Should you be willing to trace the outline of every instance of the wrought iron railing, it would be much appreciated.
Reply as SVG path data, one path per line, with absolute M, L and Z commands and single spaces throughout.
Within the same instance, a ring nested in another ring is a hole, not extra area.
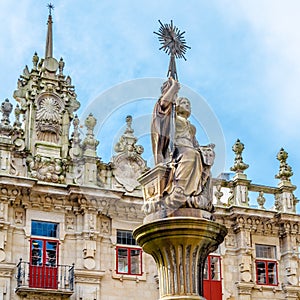
M 28 262 L 23 261 L 21 259 L 17 266 L 17 277 L 16 275 L 17 283 L 17 290 L 22 288 L 45 289 L 51 289 L 61 291 L 72 292 L 74 289 L 74 264 L 70 266 L 70 265 L 44 266 L 36 266 L 32 265 Z

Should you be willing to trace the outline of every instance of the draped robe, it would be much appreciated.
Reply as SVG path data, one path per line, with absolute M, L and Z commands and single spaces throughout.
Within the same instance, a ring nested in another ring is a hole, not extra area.
M 170 152 L 169 148 L 170 142 L 170 133 L 172 106 L 172 102 L 162 101 L 161 97 L 155 105 L 153 113 L 151 128 L 152 147 L 154 156 L 155 164 L 170 162 L 172 160 L 170 176 L 167 186 L 165 187 L 165 191 L 170 194 L 176 187 L 180 188 L 185 195 L 190 196 L 200 195 L 202 188 L 202 179 L 203 165 L 199 145 L 195 137 L 196 128 L 185 118 L 176 114 L 175 121 L 175 139 L 174 144 L 175 146 L 172 158 L 170 157 Z

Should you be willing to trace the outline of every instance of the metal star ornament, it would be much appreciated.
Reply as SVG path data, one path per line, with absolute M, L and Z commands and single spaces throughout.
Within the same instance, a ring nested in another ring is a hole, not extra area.
M 186 42 L 183 36 L 185 32 L 181 32 L 177 27 L 173 25 L 173 21 L 169 24 L 164 24 L 159 20 L 160 25 L 159 31 L 154 33 L 158 35 L 159 42 L 163 45 L 159 49 L 170 55 L 170 60 L 168 72 L 166 77 L 171 77 L 178 80 L 175 58 L 182 58 L 186 60 L 185 56 L 187 49 L 190 49 L 190 47 L 186 45 Z

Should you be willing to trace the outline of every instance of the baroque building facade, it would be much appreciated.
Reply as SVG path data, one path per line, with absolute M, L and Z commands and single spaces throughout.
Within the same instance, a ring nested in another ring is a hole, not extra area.
M 134 133 L 132 116 L 125 117 L 126 129 L 115 146 L 115 154 L 109 163 L 102 162 L 96 153 L 98 142 L 93 134 L 97 121 L 91 113 L 84 121 L 85 135 L 80 132 L 81 125 L 76 113 L 80 105 L 71 78 L 64 74 L 64 60 L 54 58 L 52 46 L 52 17 L 50 13 L 48 21 L 45 57 L 40 59 L 37 54 L 33 55 L 31 68 L 26 66 L 18 81 L 16 90 L 13 95 L 17 104 L 13 106 L 7 98 L 1 105 L 2 116 L 0 126 L 0 184 L 0 299 L 36 299 L 80 299 L 84 300 L 159 299 L 159 285 L 155 263 L 151 257 L 143 252 L 132 237 L 132 231 L 143 222 L 143 192 L 137 179 L 149 168 L 142 157 L 143 147 L 139 145 Z M 300 299 L 299 270 L 300 217 L 296 212 L 295 186 L 291 182 L 292 171 L 287 162 L 287 154 L 282 148 L 276 157 L 279 161 L 278 186 L 272 187 L 252 183 L 244 173 L 248 166 L 243 161 L 242 154 L 244 146 L 238 139 L 233 148 L 235 159 L 232 169 L 233 178 L 224 175 L 213 179 L 214 215 L 216 221 L 226 226 L 228 234 L 218 250 L 208 257 L 204 274 L 204 292 L 208 300 L 229 300 Z M 273 208 L 265 208 L 266 199 L 273 199 Z M 256 206 L 250 205 L 250 198 L 258 200 Z

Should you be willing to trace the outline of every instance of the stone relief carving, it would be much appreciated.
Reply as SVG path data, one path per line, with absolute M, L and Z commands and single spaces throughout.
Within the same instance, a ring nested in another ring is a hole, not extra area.
M 239 263 L 240 271 L 241 281 L 248 282 L 249 282 L 252 280 L 251 269 L 252 264 L 252 260 L 251 256 L 247 255 L 248 256 L 242 256 L 240 264 Z
M 24 211 L 19 210 L 15 210 L 15 217 L 14 215 L 15 224 L 22 225 L 23 225 L 24 213 Z
M 38 98 L 37 102 L 36 123 L 37 136 L 38 140 L 54 143 L 57 143 L 61 134 L 61 120 L 63 107 L 63 103 L 59 98 L 52 95 L 43 95 Z
M 113 157 L 113 174 L 118 182 L 129 192 L 131 192 L 141 184 L 136 180 L 146 169 L 147 171 L 146 163 L 141 156 L 144 150 L 141 145 L 136 145 L 137 139 L 134 135 L 134 131 L 131 126 L 132 126 L 132 117 L 127 115 L 126 120 L 127 126 L 125 131 L 115 146 L 115 151 L 120 154 Z
M 111 220 L 107 217 L 102 215 L 101 217 L 100 215 L 100 233 L 104 235 L 108 235 L 111 234 Z
M 33 157 L 29 155 L 26 161 L 28 166 L 29 174 L 30 177 L 35 178 L 42 181 L 57 183 L 64 183 L 65 179 L 66 163 L 67 163 L 66 159 L 44 157 L 39 155 Z
M 69 230 L 74 230 L 74 225 L 75 221 L 74 216 L 66 215 L 66 229 Z

